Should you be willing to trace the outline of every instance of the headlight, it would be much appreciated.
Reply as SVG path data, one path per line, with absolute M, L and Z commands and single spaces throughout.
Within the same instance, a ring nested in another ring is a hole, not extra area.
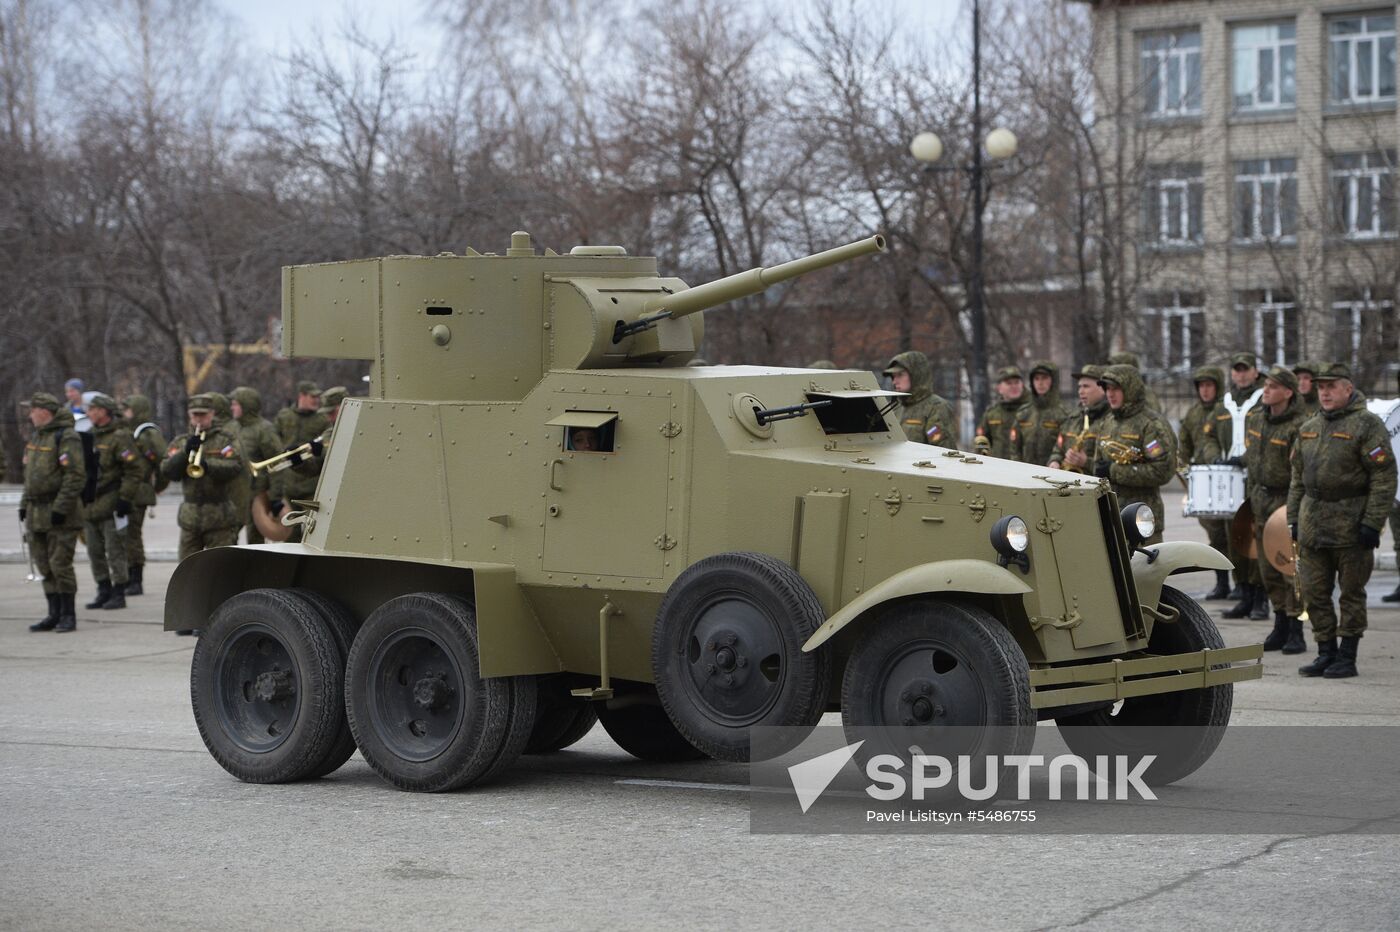
M 997 521 L 991 530 L 990 536 L 992 544 L 1000 555 L 1010 558 L 1025 552 L 1029 544 L 1028 527 L 1022 518 L 1013 515 L 1004 517 Z
M 1151 508 L 1144 504 L 1130 504 L 1121 510 L 1120 517 L 1126 534 L 1131 547 L 1137 547 L 1155 534 L 1155 517 Z

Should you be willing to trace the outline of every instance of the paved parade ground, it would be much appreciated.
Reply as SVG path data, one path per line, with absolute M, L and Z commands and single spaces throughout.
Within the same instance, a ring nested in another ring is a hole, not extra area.
M 1400 925 L 1399 838 L 1339 831 L 1297 835 L 1083 836 L 1026 835 L 751 836 L 745 766 L 728 764 L 645 765 L 619 750 L 599 727 L 567 752 L 525 759 L 499 783 L 448 795 L 395 792 L 357 756 L 329 779 L 286 786 L 251 786 L 230 778 L 206 753 L 191 718 L 187 678 L 193 641 L 160 630 L 161 597 L 174 563 L 150 564 L 146 593 L 121 612 L 82 611 L 75 635 L 30 634 L 26 626 L 42 614 L 43 592 L 9 556 L 0 569 L 0 925 L 4 929 L 597 928 L 666 925 L 707 927 L 1166 928 L 1394 928 Z M 1388 533 L 1371 587 L 1371 630 L 1363 641 L 1358 679 L 1335 681 L 1297 677 L 1298 658 L 1267 654 L 1264 680 L 1236 687 L 1234 721 L 1244 724 L 1400 725 L 1400 612 L 1378 600 L 1396 585 Z M 1270 623 L 1220 621 L 1228 645 L 1260 640 Z M 163 501 L 149 535 L 154 551 L 172 541 L 173 504 Z M 90 573 L 80 561 L 80 603 L 91 597 Z M 1196 524 L 1176 518 L 1170 530 L 1192 537 Z M 17 549 L 17 529 L 0 538 L 0 552 Z M 1188 592 L 1208 587 L 1200 575 L 1181 578 Z

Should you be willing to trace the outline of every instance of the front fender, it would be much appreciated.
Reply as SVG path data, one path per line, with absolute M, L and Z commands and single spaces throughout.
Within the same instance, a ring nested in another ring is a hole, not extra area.
M 1140 551 L 1132 555 L 1131 568 L 1140 601 L 1143 606 L 1156 607 L 1160 601 L 1161 591 L 1167 577 L 1177 573 L 1198 570 L 1231 570 L 1234 564 L 1225 556 L 1204 542 L 1175 541 L 1150 546 L 1146 549 L 1157 553 L 1155 560 L 1149 562 L 1146 554 Z
M 873 607 L 898 598 L 937 592 L 955 592 L 997 595 L 1021 595 L 1032 591 L 1028 585 L 1005 568 L 983 560 L 953 559 L 914 566 L 895 574 L 850 602 L 824 623 L 803 646 L 803 652 L 814 650 Z

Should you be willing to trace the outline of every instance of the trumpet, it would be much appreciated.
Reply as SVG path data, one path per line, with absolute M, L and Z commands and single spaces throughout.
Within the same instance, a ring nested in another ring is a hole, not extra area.
M 331 431 L 326 431 L 314 440 L 305 442 L 299 446 L 282 452 L 264 460 L 250 463 L 250 469 L 253 476 L 257 476 L 262 472 L 276 472 L 292 467 L 303 458 L 312 452 L 314 443 L 324 443 Z
M 186 474 L 189 478 L 198 479 L 204 475 L 205 470 L 202 464 L 202 460 L 206 430 L 202 429 L 197 433 L 201 444 L 195 450 L 188 454 Z
M 1111 439 L 1099 440 L 1099 446 L 1112 462 L 1119 465 L 1126 465 L 1141 462 L 1143 458 L 1141 451 L 1135 446 Z
M 1083 421 L 1080 433 L 1071 447 L 1075 452 L 1082 452 L 1085 441 L 1088 433 L 1090 422 L 1090 417 L 1087 411 L 1083 415 Z M 1086 470 L 1081 466 L 1067 465 L 1063 467 L 1066 471 L 1083 474 Z

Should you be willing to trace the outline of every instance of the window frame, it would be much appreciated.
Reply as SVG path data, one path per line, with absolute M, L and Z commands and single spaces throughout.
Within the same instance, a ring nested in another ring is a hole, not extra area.
M 1230 93 L 1232 110 L 1241 114 L 1283 112 L 1297 109 L 1297 39 L 1296 20 L 1288 19 L 1275 20 L 1237 23 L 1231 26 L 1231 80 Z M 1256 79 L 1250 91 L 1251 103 L 1241 105 L 1236 87 L 1239 76 L 1241 46 L 1237 38 L 1242 30 L 1264 27 L 1278 28 L 1282 26 L 1293 26 L 1293 35 L 1287 38 L 1277 37 L 1268 43 L 1252 43 L 1246 47 L 1253 57 L 1252 64 Z M 1259 97 L 1260 79 L 1259 54 L 1265 50 L 1273 50 L 1273 79 L 1276 99 L 1272 102 L 1261 102 Z M 1293 98 L 1287 101 L 1283 100 L 1285 70 L 1283 65 L 1284 49 L 1292 49 L 1293 73 Z
M 1183 292 L 1178 289 L 1171 291 L 1168 304 L 1165 293 L 1157 295 L 1140 310 L 1145 323 L 1145 335 L 1151 336 L 1153 328 L 1157 330 L 1156 341 L 1150 338 L 1145 341 L 1147 346 L 1156 348 L 1155 370 L 1165 373 L 1190 373 L 1198 364 L 1198 357 L 1204 358 L 1205 352 L 1207 319 L 1202 295 L 1188 294 L 1188 300 L 1183 301 Z M 1174 344 L 1181 347 L 1181 360 L 1174 364 L 1169 357 L 1169 350 Z M 1193 333 L 1193 323 L 1199 326 L 1199 345 Z M 1173 329 L 1177 329 L 1178 344 L 1172 343 Z
M 1257 159 L 1237 160 L 1235 166 L 1232 235 L 1235 242 L 1240 244 L 1281 243 L 1295 243 L 1297 236 L 1298 210 L 1298 175 L 1296 157 L 1277 156 Z M 1248 185 L 1252 205 L 1251 214 L 1251 229 L 1245 234 L 1241 229 L 1241 188 Z M 1273 189 L 1272 232 L 1263 231 L 1264 193 L 1265 186 Z M 1243 167 L 1254 163 L 1262 164 L 1260 171 L 1245 171 Z M 1285 219 L 1291 217 L 1292 229 L 1286 229 Z M 1285 169 L 1276 163 L 1288 162 L 1292 167 Z
M 1251 300 L 1247 302 L 1237 299 L 1237 310 L 1242 314 L 1247 311 L 1253 349 L 1263 368 L 1273 365 L 1287 365 L 1290 359 L 1296 358 L 1301 335 L 1297 297 L 1283 287 L 1269 286 L 1255 290 L 1241 293 L 1239 297 L 1248 296 Z M 1271 330 L 1277 353 L 1271 355 L 1266 353 L 1264 336 L 1266 330 Z M 1273 319 L 1266 329 L 1265 316 L 1272 315 Z
M 1369 285 L 1360 288 L 1354 294 L 1340 298 L 1334 293 L 1331 302 L 1332 322 L 1337 323 L 1340 312 L 1347 312 L 1350 319 L 1350 364 L 1358 369 L 1366 362 L 1362 358 L 1362 347 L 1365 341 L 1366 332 L 1364 316 L 1368 314 L 1385 314 L 1388 308 L 1392 328 L 1400 328 L 1400 318 L 1396 318 L 1396 302 L 1394 293 L 1387 296 L 1383 293 L 1385 289 Z M 1400 370 L 1400 359 L 1383 364 L 1383 371 L 1389 372 Z M 1383 357 L 1387 347 L 1382 345 L 1381 352 Z M 1385 343 L 1383 331 L 1379 340 Z M 1379 326 L 1384 327 L 1385 323 L 1381 321 Z
M 1389 93 L 1381 93 L 1381 77 L 1385 63 L 1382 59 L 1381 47 L 1385 39 L 1389 38 L 1394 56 L 1397 36 L 1394 6 L 1388 8 L 1351 12 L 1327 17 L 1328 56 L 1326 78 L 1328 103 L 1333 106 L 1373 105 L 1394 102 L 1396 98 L 1396 76 L 1392 65 Z M 1363 97 L 1357 91 L 1359 68 L 1359 45 L 1369 42 L 1372 91 Z M 1337 74 L 1338 46 L 1346 46 L 1346 92 L 1341 96 L 1337 95 Z M 1360 31 L 1352 33 L 1334 34 L 1332 29 L 1336 23 L 1351 20 L 1360 21 Z M 1371 31 L 1370 22 L 1373 18 L 1386 16 L 1391 18 L 1390 29 Z
M 1197 163 L 1171 163 L 1151 167 L 1143 194 L 1143 206 L 1153 212 L 1143 218 L 1145 247 L 1166 249 L 1199 248 L 1204 247 L 1204 177 L 1202 164 Z M 1171 236 L 1171 223 L 1174 218 L 1179 225 L 1181 236 Z M 1173 209 L 1172 197 L 1176 193 L 1180 198 L 1179 204 Z
M 1400 219 L 1397 215 L 1396 168 L 1396 150 L 1382 150 L 1356 153 L 1333 153 L 1329 175 L 1329 192 L 1334 231 L 1348 240 L 1371 241 L 1395 238 L 1400 230 Z M 1367 188 L 1372 206 L 1367 228 L 1362 229 L 1359 222 L 1362 187 Z M 1358 167 L 1338 167 L 1338 161 L 1358 157 L 1361 163 Z M 1339 181 L 1347 185 L 1343 204 L 1336 203 Z M 1387 177 L 1389 192 L 1385 190 Z
M 1143 100 L 1142 115 L 1148 120 L 1164 120 L 1199 117 L 1202 113 L 1202 43 L 1200 27 L 1184 27 L 1179 29 L 1157 30 L 1137 34 L 1138 87 Z M 1176 61 L 1178 106 L 1169 107 L 1171 66 L 1172 59 Z M 1166 48 L 1147 49 L 1147 43 L 1163 39 L 1170 41 Z M 1180 45 L 1182 38 L 1195 37 L 1195 45 L 1189 46 Z M 1149 99 L 1147 91 L 1150 86 L 1155 92 L 1155 99 Z M 1149 72 L 1154 76 L 1149 82 Z M 1194 58 L 1194 70 L 1190 64 Z M 1192 77 L 1195 81 L 1193 94 Z

